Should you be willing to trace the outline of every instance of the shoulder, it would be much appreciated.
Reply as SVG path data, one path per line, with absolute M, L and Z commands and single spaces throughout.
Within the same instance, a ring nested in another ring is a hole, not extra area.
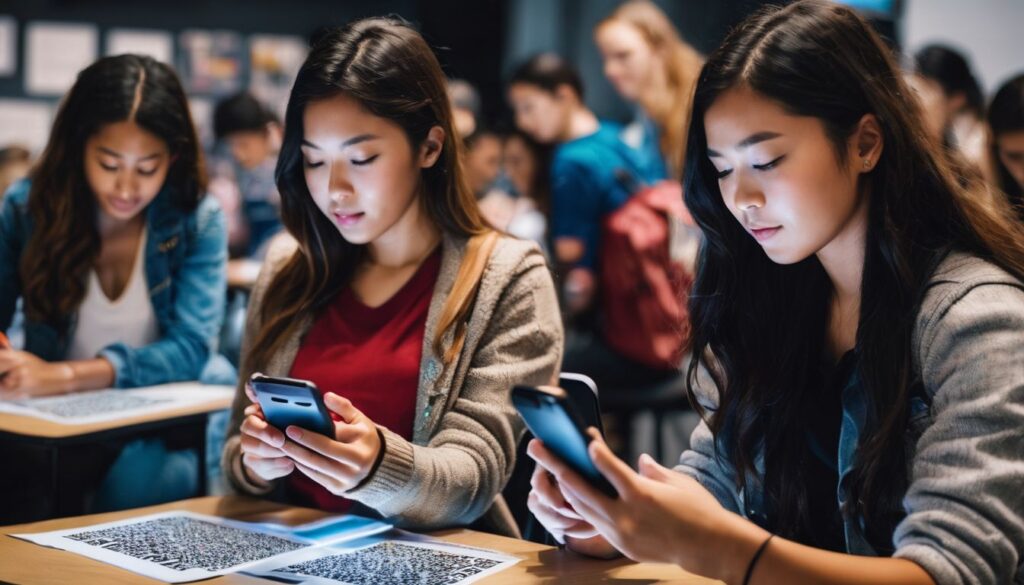
M 961 252 L 952 252 L 940 263 L 928 281 L 916 320 L 912 342 L 915 357 L 919 358 L 922 366 L 926 366 L 929 356 L 937 346 L 942 353 L 967 344 L 999 343 L 1000 332 L 1024 331 L 1024 282 L 994 263 L 978 256 Z M 940 344 L 935 340 L 946 340 Z
M 506 235 L 500 235 L 488 262 L 488 271 L 494 272 L 514 274 L 522 273 L 538 267 L 546 267 L 546 260 L 538 244 L 531 240 L 520 239 Z
M 28 200 L 31 187 L 30 181 L 26 179 L 16 182 L 9 188 L 0 205 L 0 233 L 5 234 L 5 240 L 14 241 L 27 239 L 31 230 L 30 226 L 31 222 L 28 207 Z
M 298 242 L 287 232 L 282 231 L 271 240 L 266 253 L 254 291 L 262 291 L 298 250 Z
M 3 198 L 5 205 L 11 205 L 23 207 L 27 202 L 31 187 L 31 181 L 28 179 L 21 179 L 10 186 Z

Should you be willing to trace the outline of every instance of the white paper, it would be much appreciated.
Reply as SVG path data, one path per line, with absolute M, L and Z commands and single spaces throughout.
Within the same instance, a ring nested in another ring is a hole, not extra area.
M 25 86 L 28 93 L 36 95 L 61 95 L 71 88 L 79 72 L 94 61 L 97 56 L 98 33 L 96 27 L 91 25 L 36 22 L 29 24 L 26 29 L 25 53 Z
M 192 581 L 232 573 L 276 559 L 287 565 L 294 554 L 325 544 L 360 538 L 390 529 L 390 525 L 379 521 L 351 515 L 337 516 L 295 527 L 266 523 L 249 523 L 182 511 L 172 511 L 96 525 L 43 533 L 10 535 L 16 538 L 86 556 L 151 578 L 173 583 Z
M 162 513 L 91 526 L 37 534 L 16 534 L 11 536 L 38 544 L 75 553 L 120 567 L 147 577 L 173 583 L 193 581 L 232 573 L 270 558 L 309 547 L 310 541 L 268 531 L 246 523 L 181 511 Z
M 8 145 L 15 144 L 23 145 L 36 154 L 42 151 L 47 142 L 53 115 L 53 108 L 49 103 L 37 101 L 9 99 L 0 99 L 0 144 Z
M 336 545 L 306 549 L 267 561 L 245 570 L 247 574 L 282 581 L 319 585 L 402 585 L 409 583 L 432 585 L 465 585 L 504 570 L 520 562 L 517 557 L 493 551 L 457 545 L 434 539 L 406 535 L 397 530 L 391 533 Z
M 156 413 L 233 397 L 234 390 L 231 386 L 205 385 L 194 382 L 187 382 L 129 389 L 108 389 L 55 396 L 8 401 L 0 401 L 0 412 L 29 416 L 63 424 L 90 424 L 118 420 Z
M 17 52 L 17 26 L 14 18 L 4 16 L 0 16 L 0 76 L 11 76 L 16 72 Z
M 106 55 L 119 55 L 128 53 L 149 56 L 158 61 L 169 64 L 173 64 L 173 40 L 170 33 L 159 31 L 124 29 L 110 29 L 106 35 Z

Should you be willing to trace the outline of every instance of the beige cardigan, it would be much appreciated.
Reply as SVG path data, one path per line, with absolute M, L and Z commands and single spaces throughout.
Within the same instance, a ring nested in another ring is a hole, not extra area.
M 428 313 L 420 369 L 413 440 L 409 441 L 382 427 L 384 455 L 378 468 L 362 485 L 344 495 L 405 527 L 420 529 L 469 524 L 487 513 L 486 524 L 504 534 L 518 534 L 500 493 L 511 475 L 524 426 L 511 403 L 509 389 L 515 384 L 540 385 L 555 382 L 561 361 L 563 333 L 554 287 L 544 256 L 534 243 L 501 236 L 483 273 L 476 301 L 470 314 L 464 345 L 453 366 L 443 370 L 440 357 L 433 352 L 432 342 L 442 307 L 452 287 L 465 250 L 466 239 L 444 237 L 441 266 Z M 236 392 L 221 464 L 231 485 L 245 494 L 265 495 L 275 487 L 272 483 L 255 482 L 242 471 L 239 430 L 245 408 L 249 403 L 241 380 Z M 294 243 L 286 239 L 271 249 L 250 300 L 242 356 L 247 356 L 249 344 L 260 327 L 260 303 L 272 277 L 294 251 Z M 270 363 L 257 365 L 256 370 L 272 376 L 287 376 L 312 319 L 308 317 Z

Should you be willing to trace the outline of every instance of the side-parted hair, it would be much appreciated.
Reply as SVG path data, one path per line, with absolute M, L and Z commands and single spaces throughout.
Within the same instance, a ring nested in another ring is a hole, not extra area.
M 19 265 L 26 316 L 30 319 L 59 327 L 77 310 L 85 296 L 87 277 L 101 249 L 97 223 L 98 206 L 85 175 L 84 160 L 86 142 L 105 126 L 116 122 L 131 121 L 164 141 L 172 159 L 163 188 L 169 188 L 173 204 L 186 211 L 194 210 L 200 201 L 205 184 L 201 150 L 184 91 L 173 69 L 149 57 L 128 54 L 102 58 L 80 72 L 57 112 L 46 148 L 33 172 L 28 208 L 34 226 Z
M 657 126 L 660 132 L 659 145 L 673 177 L 677 179 L 681 177 L 693 94 L 703 61 L 701 55 L 680 37 L 679 33 L 662 10 L 650 0 L 630 0 L 620 5 L 611 15 L 598 24 L 597 29 L 608 23 L 621 22 L 635 28 L 654 51 L 660 53 L 663 60 L 667 90 L 657 95 L 647 92 L 641 98 L 641 105 Z
M 314 315 L 350 283 L 355 270 L 366 254 L 366 246 L 348 243 L 313 201 L 305 180 L 301 150 L 304 112 L 309 103 L 343 94 L 356 100 L 370 113 L 400 125 L 415 152 L 435 126 L 444 130 L 444 144 L 435 165 L 421 170 L 421 202 L 432 221 L 446 234 L 469 238 L 466 255 L 441 314 L 433 347 L 448 362 L 454 358 L 464 339 L 464 323 L 480 280 L 467 278 L 481 246 L 481 238 L 472 238 L 492 232 L 481 216 L 462 169 L 460 139 L 454 128 L 446 81 L 436 57 L 419 33 L 399 18 L 367 18 L 327 32 L 316 40 L 293 85 L 286 111 L 282 146 L 276 170 L 276 181 L 281 196 L 283 225 L 298 242 L 298 249 L 273 278 L 260 309 L 262 321 L 242 369 L 244 376 L 264 366 L 305 317 Z M 442 342 L 449 333 L 453 340 L 447 351 L 442 351 Z
M 733 88 L 746 87 L 796 116 L 813 117 L 821 121 L 838 161 L 847 160 L 846 143 L 865 114 L 874 114 L 882 130 L 884 148 L 875 169 L 862 177 L 860 187 L 869 198 L 868 222 L 854 365 L 867 403 L 867 425 L 860 441 L 850 480 L 850 498 L 842 514 L 864 520 L 867 538 L 880 552 L 892 550 L 892 531 L 903 514 L 901 502 L 908 484 L 905 440 L 911 391 L 920 381 L 914 374 L 911 346 L 912 331 L 928 279 L 948 250 L 963 250 L 993 262 L 1020 278 L 1024 276 L 1024 233 L 1005 206 L 983 205 L 985 186 L 958 178 L 924 129 L 919 105 L 903 80 L 893 55 L 867 23 L 850 8 L 821 1 L 802 1 L 761 10 L 741 24 L 707 60 L 696 88 L 685 166 L 685 203 L 705 235 L 690 304 L 693 360 L 688 373 L 688 393 L 718 441 L 719 455 L 734 468 L 741 486 L 747 486 L 746 476 L 757 478 L 775 515 L 772 529 L 787 537 L 804 531 L 811 525 L 804 470 L 812 457 L 805 435 L 807 422 L 822 414 L 810 411 L 811 397 L 825 390 L 820 375 L 833 285 L 815 255 L 791 265 L 774 264 L 725 206 L 708 152 L 703 118 L 721 94 Z M 717 410 L 709 414 L 697 401 L 696 385 L 698 360 L 711 371 L 720 399 Z M 763 452 L 770 482 L 756 473 L 754 453 Z

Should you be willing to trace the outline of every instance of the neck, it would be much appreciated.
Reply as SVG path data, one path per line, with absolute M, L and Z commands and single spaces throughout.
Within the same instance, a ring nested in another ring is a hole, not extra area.
M 123 235 L 129 233 L 135 233 L 140 232 L 145 223 L 145 211 L 141 212 L 130 219 L 126 220 L 120 220 L 112 217 L 101 211 L 98 214 L 97 226 L 101 239 Z
M 830 314 L 830 338 L 833 354 L 837 357 L 854 347 L 860 311 L 867 228 L 867 218 L 868 196 L 862 196 L 851 217 L 842 231 L 817 253 L 818 258 L 829 277 L 834 291 Z
M 390 229 L 368 245 L 368 260 L 370 264 L 385 268 L 402 268 L 420 264 L 434 249 L 441 238 L 441 232 L 434 222 L 428 217 L 419 200 L 413 202 L 405 213 Z
M 562 138 L 562 142 L 577 139 L 592 134 L 598 130 L 600 125 L 596 116 L 588 109 L 581 106 L 574 110 L 571 114 L 565 131 Z

